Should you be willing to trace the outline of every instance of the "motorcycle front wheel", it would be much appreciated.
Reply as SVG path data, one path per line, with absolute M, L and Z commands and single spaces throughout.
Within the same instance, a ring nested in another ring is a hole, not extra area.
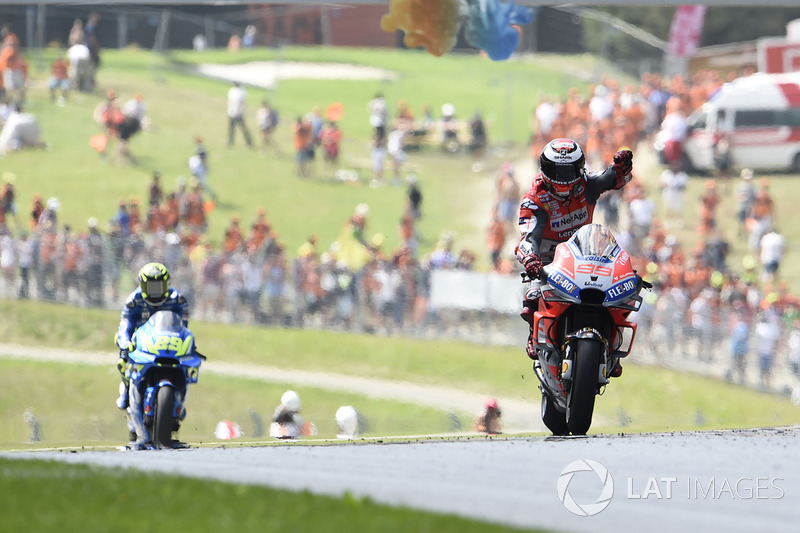
M 174 424 L 173 418 L 174 406 L 174 389 L 168 386 L 164 386 L 159 389 L 156 399 L 156 411 L 153 430 L 153 443 L 156 448 L 172 448 L 172 435 Z
M 593 411 L 598 388 L 598 377 L 602 346 L 598 341 L 587 339 L 578 339 L 573 363 L 572 384 L 567 401 L 566 422 L 570 432 L 574 435 L 585 435 L 591 426 Z

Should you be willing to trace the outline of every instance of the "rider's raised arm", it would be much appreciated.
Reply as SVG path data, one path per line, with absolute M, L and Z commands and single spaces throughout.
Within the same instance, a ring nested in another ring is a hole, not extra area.
M 587 191 L 586 196 L 588 204 L 594 205 L 602 193 L 614 189 L 621 189 L 633 178 L 631 177 L 633 153 L 629 150 L 621 150 L 614 154 L 614 164 L 603 171 L 599 172 L 586 172 L 586 187 Z

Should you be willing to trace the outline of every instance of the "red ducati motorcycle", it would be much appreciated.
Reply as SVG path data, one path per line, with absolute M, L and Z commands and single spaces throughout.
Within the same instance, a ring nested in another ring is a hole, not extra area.
M 585 435 L 591 426 L 596 395 L 602 394 L 611 377 L 622 373 L 618 361 L 630 353 L 637 326 L 628 320 L 629 315 L 640 308 L 642 300 L 639 294 L 642 288 L 652 288 L 651 284 L 643 280 L 632 267 L 630 255 L 620 247 L 609 230 L 599 224 L 588 224 L 579 229 L 569 240 L 557 246 L 553 262 L 545 267 L 526 295 L 527 307 L 538 298 L 538 308 L 534 308 L 531 341 L 535 354 L 534 370 L 539 380 L 542 394 L 541 414 L 544 424 L 556 435 Z

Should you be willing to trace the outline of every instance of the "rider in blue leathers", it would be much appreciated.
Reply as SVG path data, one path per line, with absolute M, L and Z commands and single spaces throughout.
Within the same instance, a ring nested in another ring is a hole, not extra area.
M 188 326 L 188 304 L 186 298 L 175 289 L 169 286 L 170 275 L 164 264 L 152 262 L 142 267 L 138 275 L 139 287 L 129 295 L 122 310 L 119 328 L 115 341 L 120 351 L 120 355 L 117 365 L 122 377 L 117 405 L 120 409 L 125 410 L 129 403 L 129 381 L 125 374 L 125 369 L 128 359 L 128 353 L 134 348 L 131 342 L 134 331 L 149 319 L 152 314 L 161 310 L 173 311 L 181 314 L 184 326 Z

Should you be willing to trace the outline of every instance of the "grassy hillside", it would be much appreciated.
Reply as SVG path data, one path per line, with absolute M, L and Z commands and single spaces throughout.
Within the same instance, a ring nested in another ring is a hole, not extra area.
M 294 117 L 336 101 L 344 104 L 342 161 L 344 167 L 369 160 L 367 103 L 378 91 L 385 93 L 390 111 L 403 98 L 418 115 L 423 104 L 430 104 L 437 116 L 442 103 L 453 102 L 458 117 L 468 118 L 479 109 L 488 121 L 490 143 L 494 146 L 483 172 L 474 173 L 469 155 L 447 156 L 434 149 L 410 155 L 410 162 L 420 169 L 424 216 L 419 224 L 422 252 L 429 251 L 443 230 L 454 231 L 456 248 L 469 247 L 477 252 L 480 267 L 488 267 L 484 236 L 494 195 L 494 174 L 504 160 L 526 160 L 530 112 L 543 93 L 560 99 L 573 85 L 585 91 L 593 72 L 613 73 L 613 65 L 598 66 L 598 60 L 588 56 L 537 56 L 516 61 L 492 62 L 477 56 L 448 55 L 439 59 L 418 51 L 291 47 L 278 50 L 264 49 L 245 50 L 238 53 L 176 51 L 163 56 L 135 49 L 105 51 L 96 95 L 74 93 L 65 108 L 50 102 L 45 87 L 54 50 L 31 57 L 32 79 L 27 106 L 40 120 L 49 150 L 12 154 L 2 159 L 2 172 L 15 173 L 20 216 L 24 224 L 33 193 L 61 198 L 61 219 L 82 229 L 90 215 L 106 221 L 114 215 L 118 199 L 135 195 L 144 201 L 152 170 L 161 171 L 166 189 L 172 189 L 178 176 L 189 176 L 187 161 L 192 154 L 194 136 L 203 136 L 210 155 L 210 185 L 220 193 L 220 204 L 210 216 L 209 241 L 218 245 L 231 215 L 238 214 L 247 228 L 262 206 L 291 255 L 310 233 L 317 233 L 324 248 L 334 241 L 357 203 L 366 202 L 371 206 L 367 232 L 387 234 L 386 247 L 391 250 L 399 241 L 398 224 L 405 201 L 405 187 L 347 186 L 329 181 L 297 179 L 292 173 L 291 126 Z M 283 117 L 275 136 L 288 155 L 278 157 L 247 150 L 240 138 L 232 149 L 227 149 L 226 82 L 199 77 L 193 68 L 200 63 L 242 63 L 267 60 L 336 62 L 378 67 L 393 72 L 396 78 L 382 81 L 286 80 L 270 90 L 248 87 L 248 123 L 255 134 L 255 110 L 262 99 L 271 100 Z M 103 162 L 88 145 L 89 137 L 101 130 L 91 117 L 93 109 L 111 87 L 126 101 L 139 91 L 145 95 L 154 130 L 136 136 L 130 145 L 140 164 L 133 168 L 112 157 Z M 800 260 L 800 250 L 791 243 L 800 241 L 800 227 L 793 223 L 792 203 L 781 199 L 797 196 L 797 175 L 771 175 L 778 225 L 789 243 L 784 265 Z M 687 189 L 683 228 L 670 228 L 690 251 L 694 247 L 703 177 L 694 178 Z M 747 247 L 736 235 L 734 194 L 728 190 L 719 209 L 718 224 L 732 245 L 731 264 L 738 270 Z M 637 177 L 647 183 L 650 195 L 660 204 L 659 177 L 662 169 L 648 153 L 650 146 L 641 144 L 636 159 Z M 800 291 L 800 274 L 785 266 L 782 274 L 796 293 Z M 519 176 L 523 186 L 531 176 Z
M 61 219 L 82 229 L 90 215 L 106 221 L 114 215 L 118 199 L 135 195 L 144 201 L 152 170 L 161 171 L 166 189 L 173 189 L 177 176 L 189 176 L 187 160 L 193 153 L 195 136 L 202 136 L 209 152 L 210 184 L 220 194 L 220 203 L 210 217 L 209 239 L 218 244 L 231 215 L 238 214 L 248 228 L 259 207 L 264 206 L 280 237 L 292 254 L 311 232 L 319 234 L 321 244 L 327 247 L 338 235 L 342 225 L 360 201 L 372 206 L 367 231 L 387 234 L 389 249 L 399 242 L 398 225 L 405 203 L 405 187 L 345 186 L 337 183 L 299 179 L 292 173 L 291 126 L 294 117 L 336 101 L 344 103 L 342 159 L 345 167 L 349 161 L 369 159 L 367 103 L 378 91 L 384 92 L 391 112 L 402 98 L 419 114 L 422 104 L 430 103 L 438 117 L 441 104 L 452 101 L 459 117 L 467 118 L 479 109 L 489 121 L 489 139 L 495 144 L 511 139 L 516 144 L 490 157 L 486 172 L 473 174 L 469 155 L 444 156 L 437 149 L 411 155 L 411 162 L 420 168 L 420 182 L 424 195 L 424 215 L 419 230 L 425 239 L 423 250 L 430 249 L 443 229 L 455 232 L 457 246 L 470 246 L 482 253 L 484 246 L 483 235 L 493 195 L 494 173 L 503 159 L 524 156 L 530 110 L 541 92 L 557 94 L 574 85 L 585 86 L 581 80 L 554 68 L 522 63 L 494 63 L 476 56 L 432 58 L 422 53 L 313 48 L 281 50 L 255 50 L 232 56 L 223 52 L 177 53 L 165 57 L 138 50 L 105 50 L 96 95 L 73 93 L 66 107 L 59 107 L 48 98 L 46 83 L 54 50 L 30 59 L 33 69 L 27 109 L 38 116 L 49 150 L 14 153 L 2 160 L 3 170 L 16 174 L 20 213 L 24 220 L 34 192 L 61 199 Z M 343 61 L 382 67 L 396 73 L 397 81 L 286 80 L 273 91 L 249 87 L 247 120 L 252 133 L 256 132 L 255 113 L 261 99 L 270 99 L 282 115 L 276 138 L 287 153 L 286 157 L 263 156 L 246 148 L 240 137 L 232 149 L 227 148 L 226 94 L 231 84 L 193 75 L 193 63 L 267 60 L 276 58 L 288 60 Z M 144 93 L 154 130 L 134 136 L 130 146 L 140 165 L 131 167 L 111 157 L 105 162 L 88 146 L 89 136 L 101 132 L 91 114 L 108 89 L 114 88 L 123 104 L 137 92 Z

